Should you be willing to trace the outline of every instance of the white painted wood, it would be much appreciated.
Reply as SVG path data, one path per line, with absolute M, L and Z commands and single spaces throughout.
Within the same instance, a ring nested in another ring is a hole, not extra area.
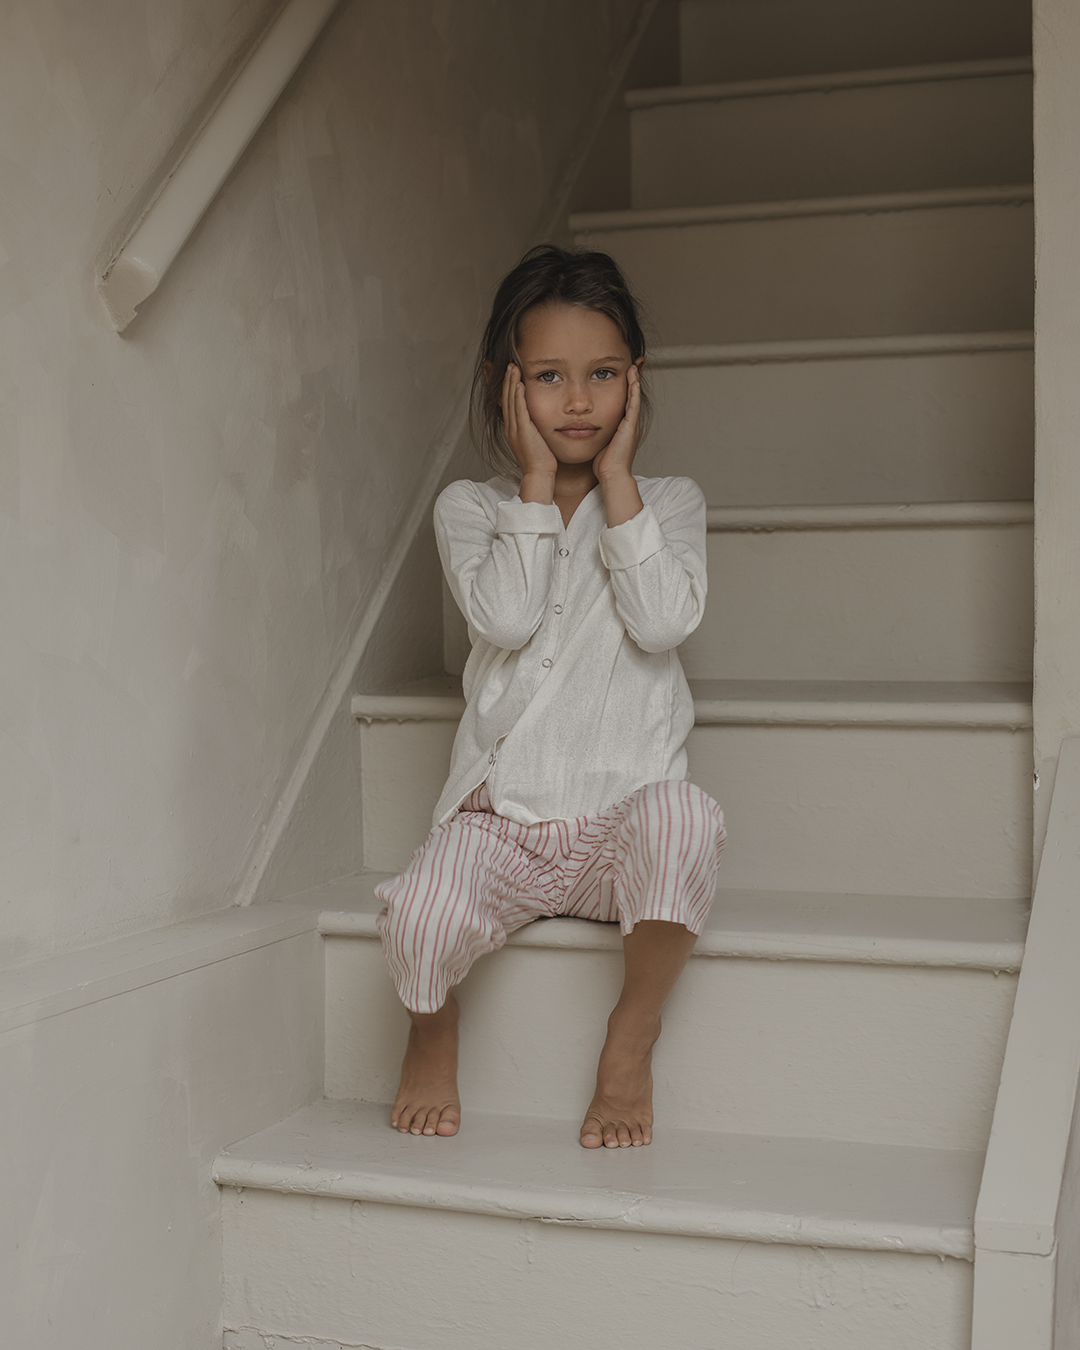
M 868 504 L 711 507 L 707 514 L 707 529 L 716 533 L 862 530 L 965 527 L 1031 524 L 1033 520 L 1033 503 L 1025 501 L 990 501 L 986 502 L 929 502 Z
M 1056 1257 L 976 1249 L 971 1350 L 1061 1350 L 1070 1350 L 1075 1340 L 1056 1340 L 1054 1332 Z
M 867 351 L 854 342 L 761 343 L 730 347 L 658 349 L 648 359 L 655 420 L 639 459 L 641 473 L 685 472 L 700 484 L 708 501 L 729 505 L 1010 501 L 1031 497 L 1033 469 L 1031 338 L 1016 334 L 1015 349 L 961 345 L 935 351 L 933 339 L 915 337 L 908 352 L 899 343 L 862 339 Z M 986 335 L 993 340 L 1010 341 L 1009 335 Z
M 971 511 L 972 524 L 954 526 L 947 507 L 924 507 L 911 515 L 941 519 L 941 524 L 914 523 L 903 506 L 860 510 L 856 508 L 733 508 L 718 515 L 708 539 L 710 593 L 703 622 L 679 650 L 689 679 L 1020 681 L 1030 677 L 1032 636 L 1032 534 L 1030 524 L 975 525 L 987 507 Z
M 382 1126 L 378 1110 L 339 1102 L 316 1107 L 219 1159 L 219 1175 L 244 1179 L 242 1192 L 230 1185 L 223 1194 L 226 1259 L 225 1326 L 274 1334 L 446 1350 L 501 1350 L 510 1343 L 533 1350 L 585 1340 L 595 1344 L 664 1344 L 672 1324 L 688 1350 L 712 1350 L 718 1334 L 735 1350 L 814 1342 L 839 1350 L 911 1345 L 959 1350 L 967 1333 L 971 1266 L 964 1258 L 913 1253 L 910 1246 L 964 1250 L 980 1155 L 698 1135 L 669 1136 L 669 1147 L 591 1156 L 576 1145 L 574 1123 L 482 1117 L 453 1141 L 401 1139 Z M 252 1188 L 273 1181 L 298 1188 L 294 1194 Z M 657 1226 L 693 1229 L 687 1234 L 656 1233 Z M 843 1178 L 849 1190 L 839 1201 L 833 1187 Z
M 708 344 L 838 337 L 1028 329 L 1032 321 L 1031 261 L 1032 219 L 1029 189 L 977 192 L 900 194 L 884 197 L 740 207 L 641 212 L 581 219 L 577 226 L 580 241 L 609 252 L 621 263 L 648 309 L 662 344 Z
M 570 228 L 578 234 L 637 230 L 670 226 L 683 226 L 857 214 L 874 214 L 968 206 L 1020 204 L 1033 201 L 1034 189 L 1027 182 L 1019 184 L 834 196 L 813 196 L 799 199 L 692 206 L 677 205 L 657 208 L 575 213 L 569 219 Z
M 575 1343 L 664 1346 L 676 1326 L 684 1350 L 715 1350 L 719 1333 L 726 1350 L 774 1350 L 777 1345 L 816 1343 L 832 1350 L 908 1350 L 913 1343 L 928 1350 L 964 1350 L 970 1331 L 970 1264 L 954 1258 L 828 1249 L 589 1230 L 535 1219 L 509 1220 L 432 1210 L 420 1224 L 415 1213 L 398 1206 L 355 1204 L 317 1196 L 303 1201 L 266 1192 L 229 1190 L 223 1198 L 227 1266 L 224 1344 L 254 1350 L 292 1334 L 303 1344 L 407 1346 L 412 1350 L 544 1350 Z M 243 1262 L 246 1276 L 232 1273 Z
M 950 78 L 937 73 L 895 72 L 909 77 L 874 81 L 861 72 L 851 80 L 770 81 L 679 90 L 686 97 L 641 105 L 631 115 L 633 207 L 643 208 L 699 205 L 1022 182 L 1032 173 L 1030 62 L 1026 72 L 1004 72 L 991 62 L 978 79 L 971 70 Z
M 940 62 L 898 67 L 887 67 L 771 77 L 760 79 L 696 84 L 688 83 L 671 86 L 630 90 L 624 95 L 625 106 L 631 110 L 682 103 L 772 96 L 778 94 L 808 92 L 827 92 L 835 90 L 972 79 L 1015 74 L 1032 74 L 1031 57 L 1020 56 L 967 61 Z
M 920 700 L 917 681 L 904 702 L 897 689 L 835 683 L 828 687 L 780 681 L 745 710 L 717 708 L 725 693 L 751 695 L 751 688 L 704 687 L 715 722 L 696 726 L 689 741 L 691 776 L 725 807 L 731 838 L 723 865 L 723 885 L 738 888 L 1016 897 L 1028 893 L 1030 858 L 1030 732 L 1021 729 L 1028 716 L 1019 689 L 1001 690 L 983 715 L 970 687 Z M 429 830 L 431 815 L 448 770 L 454 723 L 377 722 L 361 727 L 364 794 L 365 867 L 398 872 Z M 928 714 L 918 705 L 935 704 Z
M 693 681 L 696 726 L 842 727 L 995 729 L 1022 730 L 1031 728 L 1030 685 L 1019 683 L 885 681 L 738 680 L 703 679 Z
M 1047 1256 L 1055 1249 L 1056 1223 L 1080 1075 L 1080 983 L 1076 976 L 1080 935 L 1080 736 L 1063 740 L 1048 828 L 1034 900 L 1027 948 L 1008 1043 L 977 1216 L 977 1243 L 983 1250 Z
M 1016 964 L 1024 922 L 1024 904 L 965 899 L 734 892 L 721 889 L 691 964 L 670 1005 L 654 1070 L 659 1124 L 789 1136 L 809 1135 L 932 1147 L 985 1147 L 1015 982 L 1008 969 Z M 603 1027 L 621 981 L 621 942 L 615 927 L 566 919 L 535 923 L 511 936 L 506 949 L 479 963 L 458 991 L 464 1012 L 461 1084 L 467 1108 L 570 1117 L 588 1102 Z M 375 930 L 374 876 L 321 889 L 327 905 L 319 923 L 327 938 L 327 1095 L 387 1101 L 395 1089 L 407 1023 L 385 972 Z
M 111 260 L 98 281 L 98 291 L 118 332 L 123 332 L 134 317 L 138 306 L 153 292 L 229 175 L 328 19 L 339 0 L 288 0 L 192 143 L 169 173 L 164 185 L 115 258 Z
M 441 1175 L 431 1167 L 432 1142 L 402 1136 L 387 1128 L 381 1108 L 365 1103 L 322 1100 L 220 1152 L 213 1166 L 218 1185 L 505 1217 L 536 1218 L 591 1228 L 868 1250 L 883 1249 L 972 1260 L 972 1208 L 981 1159 L 977 1152 L 846 1145 L 815 1139 L 770 1140 L 756 1137 L 669 1129 L 669 1147 L 629 1154 L 616 1182 L 604 1153 L 576 1147 L 576 1122 L 474 1113 L 471 1128 L 441 1150 L 446 1165 Z M 842 1176 L 859 1179 L 837 1204 L 834 1185 Z M 568 1139 L 559 1125 L 570 1125 Z
M 1010 332 L 949 333 L 851 338 L 833 338 L 786 341 L 663 346 L 651 349 L 648 359 L 650 370 L 658 369 L 769 363 L 808 362 L 899 356 L 920 356 L 1012 351 L 1034 351 L 1034 334 L 1030 330 Z
M 1028 893 L 1030 858 L 1030 733 L 1022 731 L 915 730 L 868 727 L 727 727 L 696 727 L 689 740 L 691 778 L 719 801 L 727 814 L 730 840 L 722 866 L 724 886 L 890 893 L 1015 896 Z
M 1029 907 L 1024 902 L 951 897 L 837 895 L 815 892 L 736 891 L 721 887 L 716 904 L 694 948 L 694 958 L 713 956 L 945 967 L 1015 972 L 1019 970 Z M 376 917 L 381 906 L 373 888 L 390 873 L 365 873 L 324 884 L 293 898 L 293 903 L 319 909 L 318 929 L 326 937 L 377 938 Z M 617 926 L 574 919 L 538 920 L 508 935 L 510 947 L 611 951 L 622 950 Z
M 712 80 L 732 80 L 885 67 L 1026 55 L 1031 49 L 1031 8 L 1021 0 L 907 0 L 901 9 L 889 5 L 868 10 L 864 0 L 771 0 L 767 3 L 719 3 L 715 0 L 680 0 L 681 78 L 687 85 Z

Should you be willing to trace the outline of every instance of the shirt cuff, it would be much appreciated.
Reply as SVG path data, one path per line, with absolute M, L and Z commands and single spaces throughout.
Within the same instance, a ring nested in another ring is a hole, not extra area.
M 547 535 L 559 533 L 563 528 L 561 512 L 555 504 L 527 503 L 515 500 L 498 502 L 496 527 L 498 534 L 526 534 Z
M 620 525 L 604 529 L 599 536 L 600 549 L 602 560 L 609 570 L 625 570 L 638 565 L 665 548 L 668 543 L 650 505 L 645 505 L 638 514 Z

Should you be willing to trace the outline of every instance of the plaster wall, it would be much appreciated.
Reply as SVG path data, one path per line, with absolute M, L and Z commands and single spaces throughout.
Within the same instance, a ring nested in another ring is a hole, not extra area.
M 13 1350 L 210 1350 L 221 1345 L 221 1272 L 220 1197 L 211 1177 L 211 1162 L 222 1146 L 280 1118 L 319 1095 L 322 1085 L 323 1009 L 322 942 L 311 923 L 305 932 L 216 961 L 212 949 L 175 977 L 155 980 L 129 972 L 132 989 L 0 1032 L 0 1196 L 0 1339 Z M 66 983 L 44 971 L 34 982 L 45 998 L 68 992 Z M 169 933 L 155 945 L 159 956 L 179 941 Z M 186 927 L 212 926 L 211 918 Z
M 17 0 L 0 11 L 0 626 L 0 948 L 3 964 L 34 959 L 207 911 L 227 903 L 256 855 L 279 793 L 315 735 L 326 691 L 341 670 L 432 457 L 455 431 L 476 326 L 495 279 L 533 239 L 571 179 L 640 6 L 614 0 L 559 0 L 531 9 L 490 0 L 345 0 L 166 278 L 121 339 L 94 294 L 94 271 L 158 165 L 268 7 L 253 0 L 111 0 L 91 8 L 74 0 Z M 359 865 L 359 832 L 339 829 L 322 842 L 321 865 L 330 872 Z M 326 771 L 326 793 L 350 789 L 347 756 Z
M 1036 343 L 1035 568 L 1034 749 L 1039 788 L 1035 795 L 1035 861 L 1039 863 L 1061 740 L 1080 730 L 1080 539 L 1076 526 L 1080 504 L 1080 326 L 1080 165 L 1074 152 L 1080 132 L 1080 9 L 1070 0 L 1034 0 L 1036 255 Z

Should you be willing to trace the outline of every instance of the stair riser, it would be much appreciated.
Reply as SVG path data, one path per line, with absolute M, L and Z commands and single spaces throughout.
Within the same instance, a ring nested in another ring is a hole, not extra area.
M 1018 74 L 984 78 L 901 84 L 658 105 L 634 110 L 631 116 L 633 207 L 646 209 L 1028 182 L 1032 172 L 1032 76 Z
M 1033 433 L 1033 355 L 1028 351 L 821 361 L 804 361 L 656 370 L 650 376 L 655 415 L 652 430 L 638 461 L 641 474 L 687 474 L 696 480 L 711 505 L 1023 500 L 1031 498 Z
M 680 650 L 687 678 L 760 679 L 1022 681 L 1030 679 L 1033 623 L 1031 526 L 825 530 L 712 533 L 708 541 L 710 596 L 702 624 Z
M 831 891 L 849 893 L 1016 897 L 1030 893 L 1031 748 L 1029 732 L 938 729 L 699 726 L 690 735 L 691 778 L 720 801 L 728 817 L 729 842 L 721 870 L 721 884 L 730 888 Z M 446 777 L 454 729 L 451 723 L 376 724 L 362 727 L 365 867 L 379 871 L 400 871 L 430 829 L 431 814 Z
M 769 77 L 1023 55 L 1031 51 L 1031 7 L 1015 0 L 969 0 L 944 4 L 939 0 L 908 0 L 901 6 L 877 6 L 869 23 L 866 0 L 769 0 L 769 4 L 719 4 L 714 0 L 680 0 L 681 81 L 691 84 Z
M 824 1137 L 931 1147 L 985 1148 L 1015 987 L 1015 977 L 980 971 L 703 957 L 693 959 L 669 1003 L 654 1067 L 657 1125 L 772 1135 Z M 622 976 L 622 954 L 510 947 L 479 961 L 458 991 L 463 1010 L 460 1090 L 467 1109 L 575 1119 L 588 1105 L 608 1013 L 617 999 Z M 327 1096 L 389 1102 L 395 1094 L 408 1023 L 372 938 L 327 938 Z
M 597 231 L 579 236 L 587 246 L 609 252 L 621 263 L 646 305 L 659 341 L 668 344 L 745 342 L 763 340 L 1029 329 L 1033 323 L 1032 216 L 1031 205 L 984 205 L 904 211 Z
M 549 1223 L 232 1189 L 223 1191 L 226 1350 L 265 1350 L 266 1337 L 305 1337 L 346 1346 L 405 1346 L 412 1350 L 545 1350 L 572 1345 L 661 1347 L 671 1344 L 672 1327 L 683 1350 L 773 1350 L 784 1344 L 815 1350 L 958 1350 L 970 1341 L 971 1264 L 954 1259 L 581 1229 Z M 437 1141 L 417 1140 L 417 1148 L 438 1148 Z

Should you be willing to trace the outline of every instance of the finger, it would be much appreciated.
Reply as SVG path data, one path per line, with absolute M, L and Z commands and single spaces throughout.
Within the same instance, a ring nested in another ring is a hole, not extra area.
M 503 377 L 500 402 L 503 414 L 504 429 L 509 439 L 510 431 L 513 380 L 513 365 L 508 365 Z

